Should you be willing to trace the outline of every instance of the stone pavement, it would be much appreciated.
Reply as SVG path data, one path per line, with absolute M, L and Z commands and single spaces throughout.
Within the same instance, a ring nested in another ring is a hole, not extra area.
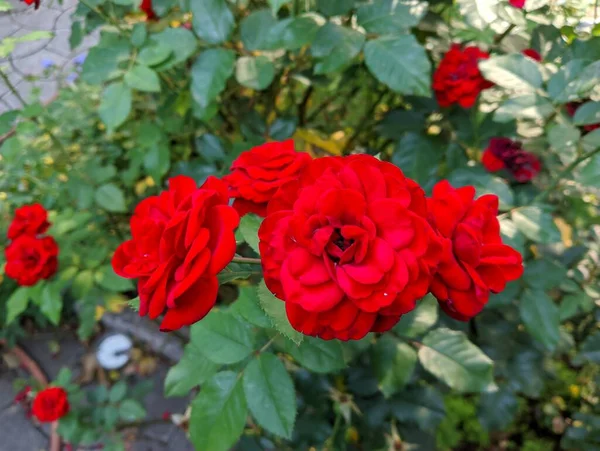
M 20 406 L 12 404 L 16 392 L 12 384 L 18 379 L 28 380 L 28 374 L 20 369 L 12 369 L 0 358 L 0 451 L 42 451 L 48 449 L 49 437 L 49 425 L 39 426 L 26 417 L 24 409 Z M 50 333 L 39 333 L 18 342 L 24 350 L 38 364 L 50 380 L 56 377 L 62 367 L 69 367 L 75 379 L 82 373 L 82 356 L 94 349 L 98 340 L 92 342 L 90 349 L 86 349 L 72 333 L 55 331 Z M 151 425 L 137 431 L 136 437 L 128 451 L 194 451 L 184 432 L 173 424 L 164 423 Z M 170 364 L 165 363 L 164 358 L 159 363 L 157 369 L 148 377 L 153 383 L 153 391 L 144 398 L 148 419 L 159 419 L 165 411 L 176 414 L 183 414 L 190 401 L 189 397 L 165 399 L 162 395 L 164 380 Z M 136 375 L 127 379 L 132 385 L 144 379 Z M 137 342 L 137 346 L 148 349 L 149 343 L 138 343 L 135 334 L 128 334 Z M 54 344 L 59 343 L 59 353 L 53 354 Z M 153 326 L 149 321 L 144 327 L 149 329 Z M 159 333 L 155 324 L 156 336 L 163 335 Z M 108 329 L 107 333 L 117 332 Z
M 56 0 L 42 0 L 38 10 L 17 0 L 7 0 L 13 8 L 8 11 L 0 12 L 0 40 L 9 37 L 13 38 L 23 36 L 34 31 L 46 31 L 52 33 L 51 37 L 33 41 L 17 43 L 15 49 L 8 58 L 0 59 L 0 68 L 8 75 L 9 79 L 26 101 L 38 99 L 46 102 L 55 95 L 60 85 L 68 83 L 77 57 L 85 56 L 87 50 L 97 42 L 97 34 L 86 38 L 78 49 L 71 51 L 69 43 L 71 24 L 71 15 L 78 0 L 63 0 L 62 5 Z M 20 107 L 20 103 L 0 79 L 0 113 Z M 35 95 L 35 88 L 39 88 L 39 97 Z

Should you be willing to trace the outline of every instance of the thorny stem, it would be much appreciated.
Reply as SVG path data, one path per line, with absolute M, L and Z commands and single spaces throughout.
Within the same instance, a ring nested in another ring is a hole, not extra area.
M 504 32 L 494 38 L 494 44 L 498 46 L 499 45 L 500 45 L 503 40 L 516 26 L 515 24 L 511 24 Z
M 29 105 L 28 104 L 21 95 L 16 88 L 9 79 L 7 75 L 0 69 L 0 77 L 9 89 L 15 96 L 19 101 L 24 109 Z M 50 138 L 57 147 L 61 150 L 64 155 L 68 158 L 68 153 L 61 142 L 56 137 L 51 131 L 51 130 L 42 123 L 41 122 L 38 117 L 33 117 L 32 120 L 42 127 L 43 130 L 48 134 Z
M 257 264 L 260 265 L 262 261 L 258 258 L 251 258 L 247 257 L 235 256 L 232 260 L 232 262 L 239 263 Z
M 327 448 L 325 449 L 333 449 L 333 447 L 335 443 L 335 439 L 338 433 L 341 426 L 342 419 L 342 415 L 338 412 L 335 420 L 331 436 L 327 439 Z
M 596 149 L 583 155 L 576 159 L 565 168 L 554 180 L 550 186 L 540 193 L 534 198 L 534 203 L 540 201 L 544 200 L 553 190 L 557 188 L 560 183 L 561 179 L 567 175 L 577 166 L 584 161 L 591 157 L 600 152 L 600 147 Z

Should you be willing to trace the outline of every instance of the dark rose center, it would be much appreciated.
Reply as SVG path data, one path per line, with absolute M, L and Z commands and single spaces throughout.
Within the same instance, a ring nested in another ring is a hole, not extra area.
M 39 255 L 35 250 L 29 249 L 25 249 L 23 252 L 22 256 L 22 260 L 25 265 L 29 267 L 36 266 L 36 265 L 39 260 Z
M 333 261 L 337 263 L 340 259 L 346 250 L 351 247 L 354 243 L 354 239 L 347 239 L 343 237 L 339 228 L 335 228 L 326 247 L 326 250 L 329 256 Z

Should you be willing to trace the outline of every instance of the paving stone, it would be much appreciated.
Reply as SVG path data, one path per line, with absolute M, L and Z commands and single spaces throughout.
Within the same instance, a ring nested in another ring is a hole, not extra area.
M 24 410 L 19 406 L 15 405 L 3 410 L 0 414 L 0 431 L 1 440 L 0 449 L 8 451 L 43 451 L 48 449 L 48 438 L 37 429 L 25 415 Z
M 80 370 L 80 362 L 81 358 L 86 352 L 84 346 L 80 343 L 75 335 L 67 335 L 59 336 L 54 332 L 52 333 L 37 333 L 33 336 L 21 341 L 20 344 L 25 351 L 38 363 L 50 380 L 54 379 L 62 367 L 68 367 L 76 378 Z M 49 344 L 52 341 L 59 341 L 60 345 L 60 349 L 57 355 L 52 356 Z
M 14 397 L 16 394 L 13 388 L 13 381 L 17 376 L 13 371 L 8 369 L 1 365 L 0 366 L 0 412 L 12 405 Z
M 12 21 L 28 32 L 35 31 L 52 31 L 56 29 L 55 25 L 60 16 L 65 13 L 61 11 L 52 10 L 46 7 L 41 7 L 37 11 L 32 7 L 21 12 L 11 14 Z
M 27 56 L 29 56 L 44 49 L 49 44 L 52 39 L 52 37 L 32 41 L 28 41 L 22 42 L 17 43 L 9 58 L 15 61 Z M 24 36 L 32 32 L 30 30 L 21 28 L 12 35 L 14 37 L 19 37 Z
M 12 35 L 14 33 L 19 29 L 19 25 L 18 25 L 12 21 L 9 15 L 0 15 L 0 40 Z

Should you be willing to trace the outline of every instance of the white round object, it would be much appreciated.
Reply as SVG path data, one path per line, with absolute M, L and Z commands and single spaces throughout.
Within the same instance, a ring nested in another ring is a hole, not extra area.
M 107 370 L 114 370 L 122 367 L 130 360 L 130 352 L 133 344 L 130 338 L 122 334 L 117 334 L 106 337 L 98 347 L 96 355 L 98 361 L 101 367 Z

